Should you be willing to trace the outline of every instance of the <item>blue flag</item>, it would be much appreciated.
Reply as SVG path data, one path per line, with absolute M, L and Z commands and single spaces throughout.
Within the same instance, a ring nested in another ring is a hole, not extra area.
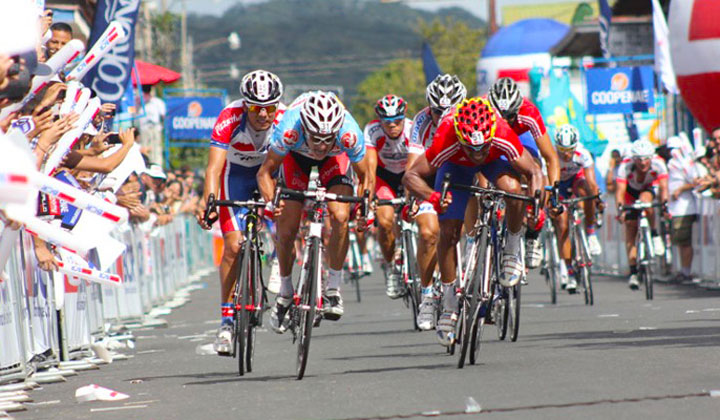
M 443 74 L 439 67 L 436 61 L 430 46 L 427 42 L 424 42 L 422 48 L 422 52 L 423 70 L 425 75 L 426 83 L 427 85 L 434 80 L 437 75 Z
M 598 18 L 598 22 L 600 27 L 600 34 L 599 34 L 602 53 L 604 58 L 610 58 L 611 56 L 609 49 L 609 30 L 612 17 L 612 12 L 607 0 L 598 0 L 600 14 Z
M 114 103 L 118 105 L 122 98 L 129 80 L 135 55 L 135 28 L 140 0 L 98 0 L 94 21 L 88 45 L 88 50 L 97 41 L 112 21 L 118 21 L 128 35 L 126 40 L 118 44 L 99 61 L 96 66 L 87 73 L 83 80 L 84 85 L 94 90 L 103 103 Z

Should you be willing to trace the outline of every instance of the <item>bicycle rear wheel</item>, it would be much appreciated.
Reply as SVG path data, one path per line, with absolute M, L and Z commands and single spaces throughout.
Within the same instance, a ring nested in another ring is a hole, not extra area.
M 249 281 L 252 292 L 252 298 L 248 300 L 248 304 L 247 308 L 252 311 L 248 319 L 246 347 L 246 371 L 251 373 L 253 368 L 256 338 L 256 332 L 257 328 L 261 323 L 265 305 L 264 298 L 264 290 L 261 277 L 262 264 L 261 257 L 257 249 L 253 249 L 251 259 L 253 263 L 251 268 Z
M 310 253 L 308 258 L 306 270 L 304 270 L 305 276 L 303 290 L 300 291 L 301 295 L 300 306 L 298 309 L 298 341 L 296 367 L 297 380 L 301 380 L 305 372 L 309 355 L 311 336 L 316 312 L 317 302 L 317 290 L 318 276 L 320 276 L 320 246 L 318 238 L 313 237 L 310 242 L 308 249 Z
M 554 236 L 554 230 L 547 233 L 549 237 L 548 241 L 549 247 L 548 251 L 550 258 L 547 264 L 546 275 L 547 284 L 550 289 L 551 303 L 556 305 L 557 301 L 557 285 L 559 266 L 559 252 L 556 240 Z
M 409 295 L 409 305 L 411 306 L 413 326 L 416 331 L 420 331 L 417 320 L 419 313 L 419 308 L 421 300 L 421 290 L 416 255 L 415 242 L 411 231 L 404 231 L 402 244 L 404 249 L 404 272 L 403 279 L 406 285 L 406 291 Z
M 362 257 L 360 253 L 359 246 L 356 238 L 352 243 L 351 251 L 351 255 L 353 270 L 350 277 L 350 281 L 355 289 L 357 302 L 361 302 L 361 292 L 360 287 L 359 280 L 361 276 L 360 272 L 363 270 Z
M 509 309 L 510 311 L 509 300 L 509 289 L 498 284 L 499 292 L 497 298 L 497 300 L 494 305 L 495 309 L 495 322 L 498 332 L 498 339 L 502 341 L 506 338 L 508 329 Z

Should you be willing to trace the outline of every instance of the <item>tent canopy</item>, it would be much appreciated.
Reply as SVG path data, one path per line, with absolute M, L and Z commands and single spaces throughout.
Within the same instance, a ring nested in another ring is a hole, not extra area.
M 539 53 L 546 53 L 565 36 L 570 29 L 569 26 L 551 19 L 539 18 L 521 20 L 502 28 L 489 39 L 482 52 L 482 57 L 505 56 L 509 56 Z
M 139 80 L 141 85 L 154 85 L 160 82 L 171 83 L 180 79 L 181 74 L 161 66 L 152 64 L 139 60 L 135 60 L 135 68 L 133 68 L 132 75 L 133 85 L 137 86 L 138 78 L 135 69 L 136 68 L 139 75 Z

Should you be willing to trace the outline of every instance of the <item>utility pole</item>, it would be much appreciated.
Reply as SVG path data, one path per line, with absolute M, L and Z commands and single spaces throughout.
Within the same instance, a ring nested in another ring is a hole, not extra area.
M 189 63 L 188 57 L 187 34 L 187 22 L 186 3 L 184 0 L 182 1 L 181 24 L 181 60 L 182 70 L 183 86 L 187 88 L 189 87 L 190 79 L 188 69 Z
M 498 29 L 497 19 L 496 12 L 496 0 L 488 0 L 488 14 L 489 18 L 488 31 L 488 38 L 494 34 Z

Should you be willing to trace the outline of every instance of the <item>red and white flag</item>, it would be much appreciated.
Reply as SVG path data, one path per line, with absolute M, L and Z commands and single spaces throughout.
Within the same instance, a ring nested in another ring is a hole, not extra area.
M 668 32 L 668 26 L 662 8 L 657 0 L 652 0 L 653 10 L 653 17 L 654 39 L 655 45 L 654 49 L 655 63 L 655 72 L 659 75 L 663 85 L 666 90 L 674 94 L 679 93 L 671 60 L 669 39 Z

